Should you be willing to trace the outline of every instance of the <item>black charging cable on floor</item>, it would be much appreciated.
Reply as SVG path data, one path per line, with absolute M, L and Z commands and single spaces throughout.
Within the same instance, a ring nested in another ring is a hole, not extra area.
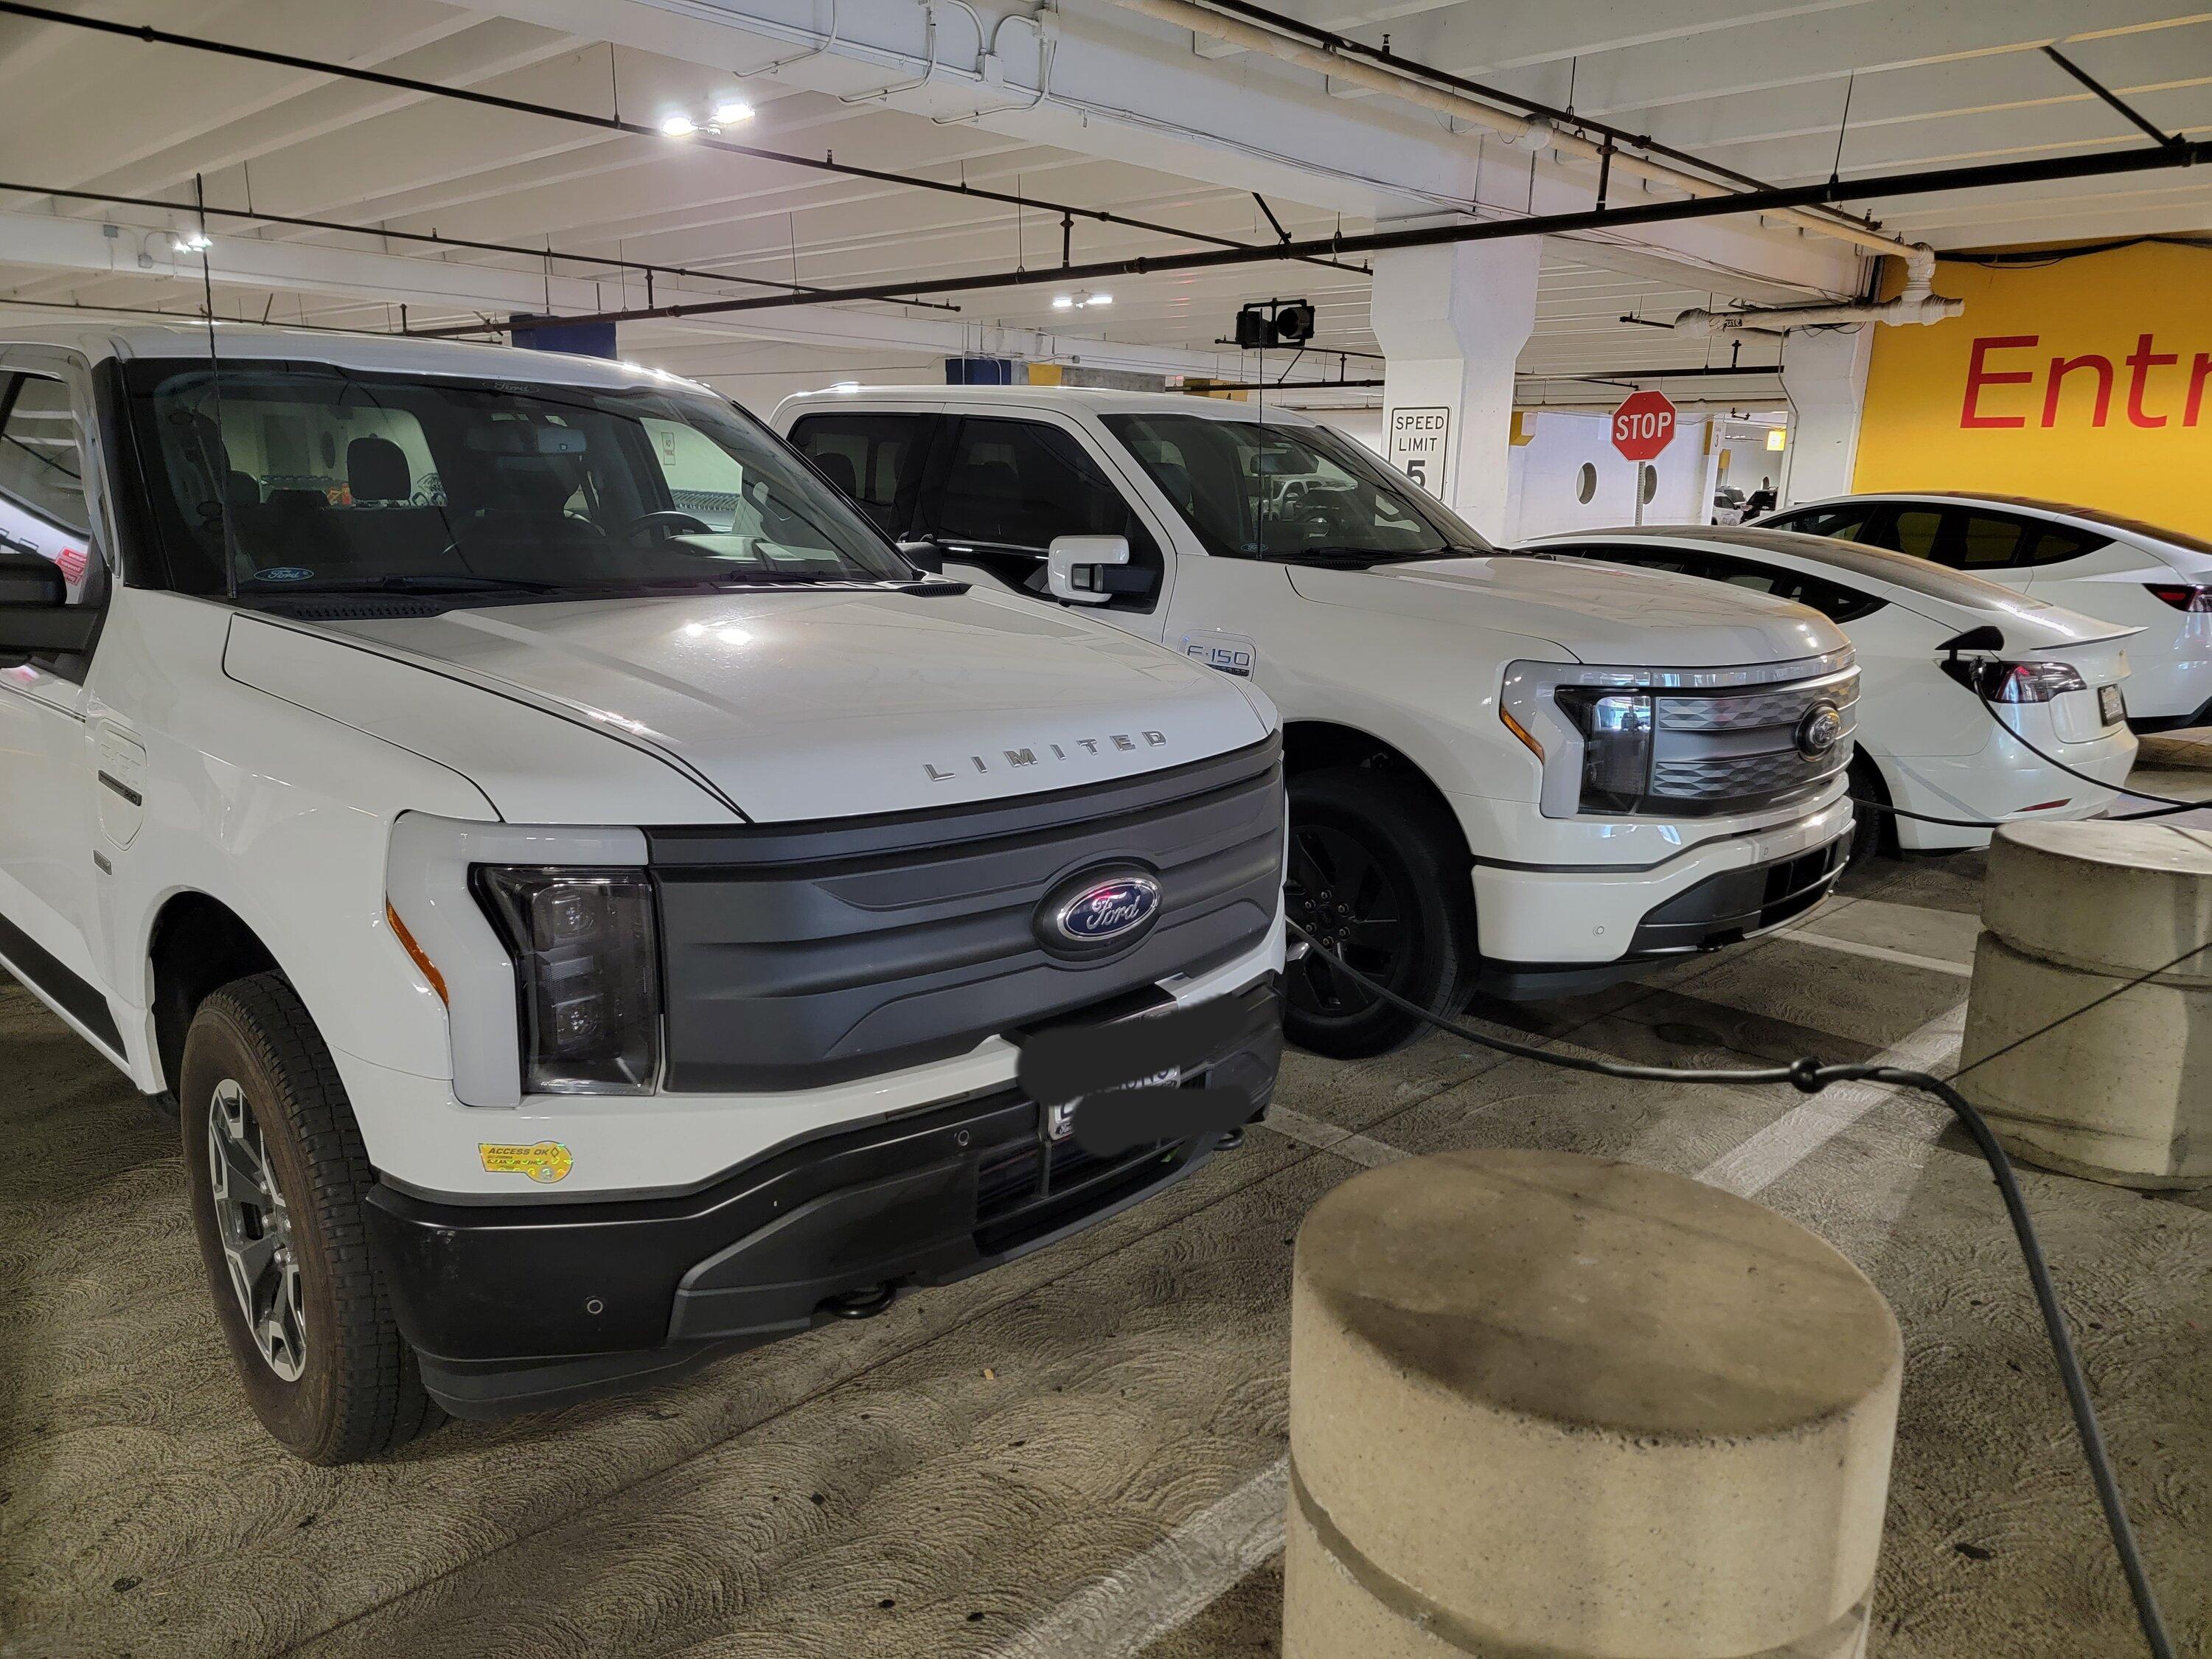
M 1970 1066 L 1944 1079 L 1925 1072 L 1865 1063 L 1828 1065 L 1810 1055 L 1778 1067 L 1676 1068 L 1587 1057 L 1492 1035 L 1423 1007 L 1352 968 L 1292 921 L 1285 927 L 1313 952 L 1371 994 L 1441 1030 L 1480 1047 L 1561 1068 L 1626 1080 L 1722 1085 L 1789 1084 L 1809 1096 L 1843 1082 L 1869 1081 L 1919 1091 L 1936 1097 L 1961 1122 L 1991 1169 L 2023 1256 L 2096 1492 L 2153 1659 L 2173 1659 L 2173 1650 L 2115 1476 L 2070 1333 L 2008 1157 L 1985 1121 L 1953 1084 Z M 1983 1065 L 2212 948 L 2209 944 L 2191 951 L 2044 1025 L 1973 1063 Z

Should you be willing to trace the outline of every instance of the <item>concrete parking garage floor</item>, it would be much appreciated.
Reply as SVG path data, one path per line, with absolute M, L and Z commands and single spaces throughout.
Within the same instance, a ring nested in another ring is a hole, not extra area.
M 1813 1225 L 1866 1267 L 1903 1325 L 1908 1363 L 1875 1617 L 1881 1656 L 2132 1655 L 2140 1650 L 2011 1239 L 1984 1166 L 1929 1103 L 1886 1092 L 1635 1086 L 1565 1073 L 1437 1036 L 1371 1064 L 1291 1059 L 1276 1124 L 1162 1200 L 983 1279 L 907 1298 L 882 1317 L 728 1359 L 676 1388 L 493 1427 L 450 1424 L 390 1464 L 325 1472 L 290 1462 L 246 1413 L 215 1333 L 185 1214 L 174 1130 L 12 984 L 0 995 L 0 1654 L 890 1655 L 1205 1656 L 1275 1651 L 1290 1244 L 1306 1208 L 1367 1163 L 1454 1146 L 1539 1146 L 1632 1159 L 1724 1183 Z M 1480 1011 L 1594 1052 L 1673 1063 L 1899 1054 L 1942 1063 L 1958 1039 L 1984 856 L 1877 864 L 1802 927 L 1563 1008 Z M 2202 1651 L 2212 1610 L 2212 1195 L 2153 1196 L 2022 1171 L 2180 1650 Z M 2155 746 L 2144 787 L 2212 795 L 2212 775 L 2187 742 Z

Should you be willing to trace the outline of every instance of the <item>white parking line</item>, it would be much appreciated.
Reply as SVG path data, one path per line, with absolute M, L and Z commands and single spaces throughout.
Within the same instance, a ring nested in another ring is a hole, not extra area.
M 1722 1156 L 1698 1174 L 1698 1180 L 1748 1199 L 1762 1191 L 1818 1149 L 1852 1127 L 1875 1107 L 1898 1095 L 1893 1085 L 1865 1082 L 1836 1085 L 1811 1097 Z M 1934 1070 L 1954 1056 L 1962 1038 L 1966 1004 L 1961 1003 L 1930 1021 L 1873 1059 L 1875 1064 L 1921 1071 Z
M 1284 1545 L 1288 1460 L 1280 1457 L 1255 1476 L 1188 1519 L 1158 1543 L 1109 1576 L 1089 1586 L 994 1652 L 991 1659 L 1130 1659 L 1201 1612 L 1253 1570 L 1279 1553 Z
M 990 1659 L 1131 1659 L 1200 1613 L 1283 1548 L 1288 1462 L 1282 1457 L 1190 1519 L 1127 1565 L 1088 1586 L 991 1654 Z M 1746 1197 L 1754 1195 L 1899 1091 L 1887 1085 L 1838 1085 L 1798 1105 L 1699 1172 L 1698 1179 Z M 1273 1106 L 1265 1123 L 1291 1139 L 1372 1166 L 1411 1156 L 1400 1149 L 1280 1106 Z M 1965 1007 L 1962 1001 L 1876 1056 L 1876 1063 L 1917 1070 L 1933 1070 L 1954 1055 L 1962 1036 Z M 1554 1039 L 1547 1046 L 1584 1056 L 1596 1052 Z
M 1959 977 L 1972 977 L 1972 965 L 1798 928 L 1778 936 L 1794 943 L 1807 945 L 1837 952 L 1883 961 Z
M 1297 1142 L 1350 1159 L 1370 1168 L 1403 1159 L 1410 1154 L 1377 1140 L 1279 1105 L 1270 1105 L 1263 1125 Z

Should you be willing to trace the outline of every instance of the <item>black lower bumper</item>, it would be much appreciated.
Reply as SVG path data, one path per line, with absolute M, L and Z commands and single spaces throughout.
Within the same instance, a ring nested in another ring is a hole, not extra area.
M 1830 891 L 1848 861 L 1850 836 L 1787 859 L 1723 872 L 1683 890 L 1644 915 L 1621 958 L 1595 966 L 1485 963 L 1477 987 L 1481 993 L 1506 1000 L 1534 1000 L 1584 994 L 1634 978 L 1664 961 L 1686 954 L 1720 949 L 1784 924 L 1815 907 Z
M 1038 1103 L 1011 1090 L 784 1147 L 684 1196 L 516 1206 L 432 1201 L 380 1185 L 367 1200 L 367 1225 L 403 1332 L 416 1350 L 428 1391 L 454 1415 L 477 1419 L 545 1407 L 680 1371 L 720 1353 L 883 1310 L 902 1288 L 959 1280 L 1079 1231 L 1188 1176 L 1224 1142 L 1219 1125 L 1102 1158 L 1048 1133 Z M 1273 975 L 1228 998 L 1239 1013 L 1234 1039 L 1183 1074 L 1185 1087 L 1238 1091 L 1256 1118 L 1271 1099 L 1282 1047 L 1278 990 Z

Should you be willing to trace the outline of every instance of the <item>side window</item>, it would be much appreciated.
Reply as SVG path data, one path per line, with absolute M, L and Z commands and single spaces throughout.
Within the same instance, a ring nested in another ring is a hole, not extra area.
M 1905 507 L 1898 508 L 1880 528 L 1876 544 L 1913 556 L 1933 561 L 1936 559 L 1943 515 L 1936 509 Z
M 1785 521 L 1776 521 L 1774 526 L 1804 533 L 1852 541 L 1864 540 L 1871 511 L 1863 506 L 1820 509 L 1799 514 Z
M 1953 541 L 1942 562 L 1971 571 L 2024 568 L 2032 562 L 2028 555 L 2041 527 L 2035 522 L 2008 514 L 1975 510 L 1953 512 Z
M 2039 568 L 2064 562 L 2111 544 L 2109 538 L 2082 529 L 2049 524 L 2042 526 L 2027 554 L 2027 562 Z
M 855 414 L 847 415 L 809 415 L 796 422 L 789 441 L 886 533 L 898 538 L 908 532 L 927 452 L 929 427 L 934 417 L 922 415 Z
M 89 520 L 82 477 L 82 459 L 66 386 L 58 380 L 35 375 L 0 376 L 0 546 L 12 552 L 33 552 L 55 562 L 64 573 L 71 603 L 83 602 L 90 569 Z
M 1074 436 L 1046 423 L 1008 419 L 963 417 L 951 444 L 926 528 L 950 550 L 976 556 L 1002 579 L 1040 593 L 1044 590 L 1044 559 L 1052 539 L 1062 535 L 1123 535 L 1132 545 L 1129 568 L 1152 577 L 1142 592 L 1116 594 L 1108 604 L 1112 609 L 1150 611 L 1157 602 L 1163 559 L 1158 544 L 1114 483 Z

